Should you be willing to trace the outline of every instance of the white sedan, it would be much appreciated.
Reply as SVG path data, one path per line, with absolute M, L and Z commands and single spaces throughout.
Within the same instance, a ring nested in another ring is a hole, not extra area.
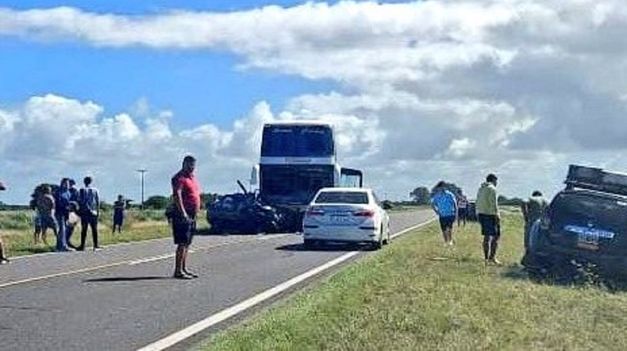
M 386 211 L 382 208 L 378 199 L 371 189 L 357 188 L 323 188 L 318 192 L 309 206 L 303 220 L 304 247 L 311 247 L 320 242 L 349 242 L 354 243 L 363 242 L 370 243 L 374 249 L 379 249 L 383 244 L 387 244 L 390 240 L 389 217 Z

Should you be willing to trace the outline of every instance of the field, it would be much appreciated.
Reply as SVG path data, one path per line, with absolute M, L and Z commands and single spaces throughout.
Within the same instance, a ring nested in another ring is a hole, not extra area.
M 627 350 L 627 293 L 623 290 L 609 290 L 590 281 L 575 284 L 541 283 L 530 280 L 519 264 L 522 252 L 522 220 L 517 212 L 512 211 L 504 217 L 500 256 L 503 266 L 485 266 L 481 251 L 479 228 L 474 223 L 456 232 L 456 247 L 444 247 L 436 223 L 397 239 L 382 251 L 372 254 L 263 311 L 251 319 L 196 346 L 197 349 L 226 350 L 522 350 Z
M 162 210 L 128 210 L 121 235 L 111 233 L 112 219 L 112 213 L 107 211 L 102 213 L 99 224 L 99 236 L 100 244 L 105 245 L 117 243 L 145 240 L 166 237 L 172 235 Z M 33 211 L 1 211 L 0 216 L 0 232 L 7 247 L 9 257 L 30 254 L 54 251 L 56 241 L 52 232 L 48 230 L 48 245 L 41 244 L 33 245 Z M 74 231 L 72 242 L 78 246 L 80 240 L 80 224 Z M 204 218 L 199 218 L 199 229 L 208 227 Z M 87 234 L 87 245 L 91 245 L 91 232 Z

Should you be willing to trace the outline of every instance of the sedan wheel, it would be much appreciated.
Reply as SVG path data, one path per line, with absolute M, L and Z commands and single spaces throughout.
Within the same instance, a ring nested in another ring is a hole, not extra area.
M 383 240 L 382 243 L 384 245 L 388 245 L 389 243 L 389 239 L 390 239 L 389 235 L 389 231 L 384 232 L 383 228 L 381 228 L 381 232 L 380 234 L 381 238 L 383 238 L 385 235 L 385 239 L 382 239 Z
M 303 245 L 305 249 L 311 249 L 315 247 L 315 241 L 310 239 L 304 239 Z

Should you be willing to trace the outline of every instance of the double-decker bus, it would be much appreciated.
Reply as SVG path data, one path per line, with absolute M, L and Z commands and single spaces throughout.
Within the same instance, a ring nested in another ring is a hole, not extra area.
M 349 186 L 363 186 L 362 172 L 358 170 L 343 168 L 338 165 L 333 129 L 330 124 L 321 122 L 295 121 L 264 124 L 259 167 L 259 188 L 261 197 L 268 203 L 274 206 L 290 210 L 296 214 L 293 226 L 298 229 L 300 219 L 304 210 L 318 190 L 324 187 Z

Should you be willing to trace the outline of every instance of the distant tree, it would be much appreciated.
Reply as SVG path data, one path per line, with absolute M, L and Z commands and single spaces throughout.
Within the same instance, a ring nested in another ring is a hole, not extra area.
M 426 187 L 422 186 L 416 188 L 409 194 L 412 199 L 416 204 L 421 205 L 428 205 L 430 202 L 430 194 L 431 196 L 429 189 Z
M 155 196 L 150 196 L 144 203 L 144 207 L 146 208 L 158 210 L 165 209 L 168 205 L 170 201 L 169 197 L 164 196 L 160 195 L 153 195 Z
M 202 194 L 201 195 L 201 204 L 203 207 L 210 203 L 212 203 L 215 201 L 216 201 L 219 196 L 218 194 L 214 193 L 204 193 Z
M 498 196 L 498 201 L 499 205 L 511 206 L 515 206 L 519 207 L 523 204 L 524 200 L 521 199 L 516 197 L 512 198 L 509 198 L 505 196 L 501 195 Z
M 113 205 L 104 201 L 101 201 L 100 204 L 100 209 L 104 210 L 105 211 L 112 211 L 113 207 Z

